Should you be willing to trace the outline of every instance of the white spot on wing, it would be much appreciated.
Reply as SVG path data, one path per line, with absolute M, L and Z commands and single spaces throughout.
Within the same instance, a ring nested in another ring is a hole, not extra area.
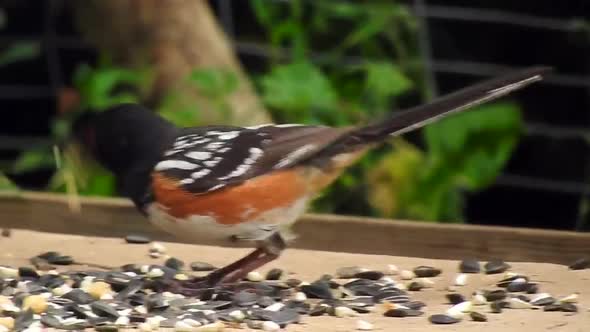
M 157 171 L 161 171 L 171 169 L 176 169 L 191 170 L 197 168 L 196 164 L 181 160 L 165 160 L 160 162 L 155 166 L 155 170 Z
M 208 191 L 212 191 L 216 190 L 225 186 L 225 184 L 219 184 L 217 185 L 212 187 L 207 190 Z
M 263 155 L 263 150 L 259 148 L 254 147 L 249 149 L 249 153 L 250 153 L 249 157 L 244 161 L 244 163 L 250 165 L 252 164 Z
M 211 158 L 211 154 L 210 152 L 202 151 L 193 151 L 185 154 L 185 156 L 192 159 L 201 160 L 207 160 Z
M 218 135 L 218 139 L 225 140 L 230 140 L 235 138 L 239 135 L 239 131 L 229 131 L 231 132 L 227 132 L 219 136 Z
M 312 150 L 316 147 L 315 144 L 307 144 L 295 150 L 279 161 L 273 168 L 281 168 L 289 165 L 295 161 L 300 157 L 311 150 Z
M 220 148 L 225 145 L 225 142 L 212 142 L 205 146 L 206 149 L 211 150 L 216 150 Z
M 245 164 L 241 164 L 233 171 L 229 174 L 223 177 L 218 178 L 221 180 L 225 180 L 231 178 L 240 176 L 247 172 L 250 168 L 250 165 Z
M 186 178 L 182 180 L 179 182 L 182 184 L 190 184 L 194 183 L 194 179 L 190 178 Z
M 259 129 L 265 127 L 271 126 L 275 125 L 270 123 L 268 124 L 263 124 L 251 126 L 244 127 L 247 129 Z
M 214 159 L 205 161 L 204 160 L 203 164 L 208 167 L 214 167 L 221 162 L 223 158 L 221 157 L 215 157 Z
M 211 173 L 211 170 L 209 169 L 202 169 L 202 170 L 195 172 L 192 173 L 191 176 L 194 179 L 198 179 L 203 177 Z
M 283 128 L 296 127 L 303 126 L 303 124 L 279 124 L 277 125 L 274 126 L 278 128 Z

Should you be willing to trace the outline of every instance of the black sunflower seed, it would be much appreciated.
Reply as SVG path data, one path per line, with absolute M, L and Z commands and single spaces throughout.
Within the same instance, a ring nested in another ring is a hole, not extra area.
M 116 332 L 120 329 L 115 325 L 106 324 L 108 325 L 104 325 L 96 326 L 95 329 L 98 332 Z
M 484 292 L 484 294 L 483 294 L 487 301 L 492 302 L 505 299 L 507 296 L 507 292 L 504 290 L 503 290 L 499 289 L 501 290 L 496 290 Z
M 190 266 L 191 270 L 197 272 L 212 271 L 217 269 L 214 265 L 204 262 L 197 262 L 199 261 L 190 263 Z
M 434 314 L 429 317 L 429 321 L 434 324 L 453 324 L 459 322 L 459 320 L 450 316 L 442 314 Z
M 575 304 L 571 303 L 565 303 L 561 304 L 561 311 L 566 312 L 578 312 L 578 308 Z
M 164 310 L 169 307 L 169 305 L 164 299 L 162 294 L 160 293 L 154 293 L 156 294 L 151 294 L 145 298 L 145 305 L 148 311 L 151 312 L 156 311 L 160 312 Z
M 33 312 L 30 308 L 29 310 L 23 311 L 18 314 L 14 322 L 14 327 L 16 331 L 21 331 L 27 328 L 33 321 L 33 316 L 34 316 Z
M 38 255 L 36 257 L 46 260 L 48 260 L 56 258 L 62 255 L 58 252 L 54 251 L 49 251 Z
M 151 240 L 149 237 L 141 235 L 134 234 L 130 234 L 125 237 L 125 241 L 128 243 L 133 244 L 146 244 L 151 242 Z
M 41 323 L 45 326 L 55 328 L 60 328 L 62 324 L 61 323 L 59 319 L 52 315 L 43 315 L 41 318 Z
M 328 299 L 332 299 L 333 295 L 330 288 L 328 282 L 317 281 L 309 285 L 305 285 L 300 287 L 301 291 L 309 298 Z
M 28 278 L 37 279 L 40 277 L 36 270 L 30 267 L 19 267 L 18 272 L 20 277 L 23 278 Z
M 283 270 L 276 268 L 272 268 L 274 269 L 269 270 L 266 275 L 266 280 L 279 280 L 283 274 Z
M 467 301 L 463 295 L 456 293 L 448 293 L 450 294 L 446 294 L 446 297 L 449 302 L 450 303 L 454 305 Z
M 395 309 L 391 309 L 387 310 L 384 314 L 384 316 L 389 317 L 415 317 L 423 315 L 423 312 L 419 310 L 411 309 L 397 308 Z
M 529 284 L 525 281 L 521 282 L 517 282 L 513 281 L 506 287 L 506 290 L 509 292 L 523 292 L 529 289 Z
M 48 259 L 47 258 L 48 263 L 56 265 L 70 265 L 74 263 L 74 259 L 70 256 L 64 255 L 62 256 L 52 257 Z
M 508 270 L 511 266 L 503 261 L 501 260 L 491 260 L 484 265 L 485 273 L 488 274 L 495 274 L 502 273 Z
M 424 288 L 424 285 L 422 283 L 413 281 L 415 282 L 411 282 L 408 286 L 408 290 L 411 291 L 419 291 Z
M 569 265 L 569 269 L 574 270 L 579 270 L 586 269 L 590 268 L 590 258 L 586 257 L 583 257 L 578 259 L 571 264 Z
M 132 280 L 128 282 L 126 286 L 121 290 L 119 292 L 115 297 L 115 299 L 121 301 L 127 298 L 136 293 L 142 289 L 144 284 L 143 280 L 139 279 L 132 279 Z
M 358 278 L 372 280 L 377 280 L 381 279 L 384 275 L 384 273 L 379 271 L 362 271 L 364 272 L 359 272 L 353 276 L 355 277 L 353 278 Z
M 240 291 L 234 295 L 232 299 L 234 305 L 241 307 L 247 307 L 256 304 L 259 297 L 260 296 L 255 293 L 247 291 Z
M 267 307 L 275 303 L 276 302 L 272 297 L 268 296 L 262 296 L 258 298 L 256 304 L 263 308 Z
M 487 317 L 485 315 L 478 312 L 472 311 L 471 313 L 470 311 L 470 316 L 473 321 L 480 322 L 485 322 L 487 321 Z
M 90 305 L 92 312 L 99 316 L 104 317 L 110 317 L 117 318 L 120 316 L 119 315 L 115 308 L 103 301 L 95 301 Z
M 506 302 L 502 300 L 495 300 L 497 301 L 493 301 L 490 305 L 491 311 L 493 313 L 501 313 L 504 307 L 505 308 L 507 306 L 507 302 Z
M 69 306 L 69 311 L 71 311 L 74 315 L 76 318 L 83 319 L 87 318 L 87 314 L 85 309 L 76 304 Z
M 539 285 L 535 283 L 528 283 L 528 287 L 526 291 L 527 294 L 534 294 L 538 293 L 539 289 Z
M 410 309 L 415 310 L 419 310 L 426 306 L 426 305 L 424 302 L 420 301 L 412 301 L 404 303 L 403 304 L 404 306 Z
M 292 278 L 285 280 L 285 284 L 289 287 L 292 288 L 296 287 L 302 283 L 302 281 L 298 279 Z
M 271 320 L 276 323 L 282 327 L 283 327 L 289 324 L 298 323 L 300 320 L 300 314 L 297 310 L 289 308 L 287 308 L 282 310 L 278 311 L 271 315 Z
M 355 275 L 361 272 L 363 272 L 363 269 L 357 266 L 345 266 L 347 267 L 342 267 L 337 270 L 336 273 L 336 277 L 340 279 L 346 279 L 355 278 Z
M 89 304 L 95 300 L 87 293 L 80 289 L 74 289 L 69 292 L 63 295 L 62 297 L 73 301 L 78 304 Z
M 556 302 L 556 299 L 550 296 L 546 296 L 538 299 L 532 300 L 531 303 L 532 304 L 536 306 L 544 306 L 552 304 Z
M 439 275 L 442 271 L 439 269 L 433 267 L 427 266 L 420 266 L 415 268 L 414 267 L 413 273 L 418 277 L 424 278 L 435 277 Z
M 185 263 L 181 260 L 173 257 L 169 257 L 165 262 L 164 265 L 167 267 L 177 271 L 181 270 L 184 267 Z
M 529 278 L 525 276 L 517 275 L 506 278 L 505 278 L 497 282 L 497 286 L 502 288 L 506 288 L 509 284 L 518 279 L 524 279 L 527 283 L 529 280 Z
M 481 269 L 479 261 L 478 261 L 474 259 L 465 259 L 460 262 L 459 267 L 459 271 L 462 273 L 480 273 Z
M 329 305 L 319 304 L 314 307 L 313 307 L 309 313 L 309 316 L 321 316 L 328 313 L 328 311 L 330 307 Z
M 141 266 L 137 264 L 126 264 L 120 267 L 123 272 L 132 272 L 138 274 L 142 273 L 141 272 Z
M 545 311 L 549 311 L 547 312 L 554 311 L 561 311 L 562 307 L 561 304 L 550 304 L 543 307 L 544 312 Z

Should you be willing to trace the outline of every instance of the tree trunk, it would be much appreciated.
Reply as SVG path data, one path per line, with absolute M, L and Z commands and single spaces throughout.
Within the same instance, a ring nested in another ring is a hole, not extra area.
M 184 103 L 196 103 L 201 111 L 200 121 L 207 124 L 218 123 L 246 125 L 270 122 L 270 117 L 258 98 L 247 76 L 241 67 L 228 39 L 217 22 L 206 0 L 86 0 L 72 2 L 79 28 L 88 40 L 111 57 L 116 64 L 131 67 L 140 67 L 148 64 L 154 71 L 154 81 L 145 102 L 150 105 L 157 105 L 166 93 L 172 91 L 180 93 Z M 226 101 L 229 106 L 229 119 L 224 118 L 220 112 L 213 111 L 212 102 L 198 92 L 193 85 L 187 83 L 188 74 L 196 68 L 203 69 L 218 69 L 229 70 L 237 76 L 238 86 L 236 90 Z

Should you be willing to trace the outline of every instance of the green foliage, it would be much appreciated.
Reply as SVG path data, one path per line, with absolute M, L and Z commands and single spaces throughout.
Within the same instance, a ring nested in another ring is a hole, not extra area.
M 18 62 L 32 59 L 38 57 L 40 53 L 40 47 L 37 42 L 19 41 L 11 45 L 6 49 L 0 52 L 0 66 L 4 66 L 12 64 Z
M 103 110 L 120 103 L 133 102 L 139 102 L 139 97 L 136 90 L 148 81 L 149 77 L 146 72 L 116 67 L 104 62 L 95 68 L 85 64 L 79 66 L 74 75 L 73 81 L 76 89 L 80 95 L 81 104 L 78 106 L 82 110 L 91 110 L 98 111 Z M 121 91 L 116 90 L 126 86 L 135 88 L 129 92 L 125 90 Z
M 375 169 L 375 174 L 368 179 L 372 186 L 380 196 L 371 196 L 372 205 L 386 215 L 418 220 L 453 222 L 462 221 L 463 192 L 481 190 L 491 183 L 500 172 L 508 160 L 520 136 L 522 123 L 518 106 L 509 102 L 479 106 L 478 109 L 456 115 L 429 126 L 423 131 L 426 143 L 426 152 L 418 153 L 415 148 L 398 148 L 379 162 Z M 395 200 L 395 204 L 383 198 L 385 192 Z
M 190 87 L 194 89 L 205 101 L 209 111 L 215 112 L 222 115 L 222 118 L 228 121 L 230 120 L 231 108 L 227 100 L 230 95 L 236 92 L 239 86 L 239 81 L 237 75 L 233 72 L 222 69 L 204 68 L 193 70 L 187 77 Z M 190 97 L 179 91 L 170 91 L 164 98 L 157 112 L 162 116 L 178 126 L 194 126 L 201 123 L 200 114 L 202 106 L 194 102 L 194 98 Z
M 23 152 L 13 165 L 12 170 L 13 173 L 20 174 L 35 170 L 42 168 L 49 168 L 54 166 L 55 162 L 52 154 L 50 149 L 44 148 L 33 148 Z
M 0 192 L 6 191 L 15 192 L 13 191 L 18 191 L 18 187 L 11 181 L 1 172 L 0 173 Z
M 328 78 L 315 66 L 307 62 L 297 62 L 289 64 L 276 66 L 266 75 L 261 78 L 261 86 L 263 93 L 263 100 L 271 108 L 280 110 L 275 117 L 278 121 L 315 122 L 318 120 L 314 115 L 314 111 L 318 109 L 331 110 L 335 110 L 337 103 L 337 95 Z M 288 115 L 283 120 L 282 115 Z
M 254 76 L 263 101 L 272 113 L 275 122 L 348 126 L 375 120 L 399 109 L 401 99 L 411 93 L 426 100 L 430 93 L 423 82 L 423 71 L 417 39 L 417 22 L 406 6 L 396 2 L 368 1 L 359 2 L 294 0 L 287 2 L 263 0 L 254 0 L 249 3 L 265 35 L 258 42 L 270 44 L 272 52 L 268 66 Z M 400 137 L 393 140 L 393 149 L 385 147 L 374 150 L 346 172 L 314 202 L 314 211 L 391 217 L 433 221 L 456 222 L 463 220 L 464 192 L 481 190 L 493 182 L 510 157 L 521 131 L 521 121 L 518 107 L 510 102 L 480 106 L 479 110 L 459 114 L 427 127 L 421 132 L 425 147 L 421 149 Z M 151 71 L 119 68 L 102 59 L 97 67 L 80 66 L 74 77 L 75 87 L 80 94 L 80 109 L 99 111 L 121 102 L 141 102 L 144 89 L 152 84 Z M 199 68 L 187 76 L 188 88 L 197 90 L 205 102 L 197 105 L 181 91 L 173 91 L 164 96 L 157 110 L 163 116 L 179 126 L 199 126 L 202 107 L 229 116 L 230 107 L 226 98 L 238 89 L 238 80 L 235 74 L 218 68 Z M 72 178 L 79 179 L 82 185 L 74 191 L 82 194 L 111 196 L 115 191 L 114 179 L 108 172 L 68 151 L 49 187 L 53 191 L 71 192 Z M 54 163 L 56 156 L 50 147 L 42 147 L 25 153 L 14 166 L 15 171 L 27 171 Z M 53 134 L 57 140 L 67 136 L 70 121 L 66 118 L 54 121 Z
M 311 124 L 350 125 L 384 116 L 397 108 L 399 98 L 410 92 L 417 92 L 424 97 L 431 95 L 422 82 L 422 71 L 416 38 L 417 23 L 404 5 L 376 1 L 358 2 L 323 1 L 319 2 L 290 1 L 288 6 L 272 1 L 252 1 L 252 7 L 270 42 L 276 48 L 287 48 L 289 61 L 282 61 L 282 54 L 274 51 L 269 70 L 261 74 L 258 81 L 263 98 L 278 122 L 298 122 Z M 520 114 L 517 105 L 503 103 L 483 106 L 478 111 L 463 113 L 427 127 L 422 131 L 426 147 L 424 152 L 401 139 L 396 140 L 394 151 L 385 148 L 371 153 L 345 174 L 314 203 L 315 211 L 362 214 L 377 214 L 381 216 L 437 221 L 462 221 L 463 190 L 482 190 L 493 181 L 508 160 L 520 134 Z M 310 61 L 311 47 L 329 55 Z M 350 55 L 361 55 L 363 61 L 347 65 Z

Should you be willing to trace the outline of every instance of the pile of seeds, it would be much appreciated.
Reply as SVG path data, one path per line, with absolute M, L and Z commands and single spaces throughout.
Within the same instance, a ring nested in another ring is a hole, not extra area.
M 473 321 L 482 322 L 487 321 L 487 317 L 482 313 L 484 310 L 498 315 L 505 309 L 541 309 L 545 311 L 558 311 L 574 313 L 578 311 L 577 304 L 579 294 L 575 293 L 558 299 L 547 293 L 540 293 L 540 286 L 525 275 L 507 271 L 512 267 L 503 261 L 497 260 L 485 263 L 483 272 L 487 274 L 497 274 L 504 273 L 503 278 L 496 283 L 494 289 L 484 289 L 472 293 L 470 299 L 456 291 L 456 287 L 450 287 L 446 296 L 447 300 L 452 306 L 443 314 L 434 314 L 429 317 L 430 322 L 437 324 L 452 324 L 457 323 L 469 315 Z M 465 286 L 469 274 L 477 274 L 481 272 L 480 262 L 471 259 L 461 261 L 459 265 L 459 273 L 455 279 L 454 286 Z M 590 267 L 579 263 L 587 259 L 577 261 L 569 267 L 573 270 Z
M 384 272 L 359 269 L 348 277 L 355 278 L 339 284 L 328 274 L 310 283 L 288 278 L 282 270 L 272 269 L 264 277 L 257 272 L 250 273 L 247 279 L 239 283 L 201 290 L 198 297 L 188 297 L 168 291 L 171 282 L 189 279 L 189 271 L 183 271 L 185 263 L 175 258 L 168 258 L 164 265 L 141 265 L 129 264 L 110 271 L 92 270 L 59 272 L 52 267 L 56 264 L 72 264 L 74 259 L 56 252 L 47 252 L 30 259 L 34 267 L 0 267 L 0 313 L 0 330 L 37 331 L 44 327 L 72 330 L 94 327 L 100 330 L 112 331 L 125 327 L 135 327 L 147 332 L 162 327 L 173 328 L 178 331 L 219 331 L 228 325 L 232 326 L 244 324 L 250 328 L 274 331 L 291 324 L 300 322 L 303 315 L 314 316 L 331 315 L 339 317 L 350 317 L 370 312 L 379 302 L 393 305 L 385 314 L 395 317 L 421 315 L 420 309 L 425 303 L 412 301 L 404 287 L 397 287 L 394 281 L 386 277 Z M 192 271 L 210 270 L 216 268 L 206 263 L 196 262 L 189 265 Z M 361 324 L 366 330 L 371 326 Z M 423 268 L 415 271 L 421 274 Z
M 328 315 L 339 317 L 355 317 L 372 312 L 378 312 L 386 317 L 407 318 L 424 316 L 425 303 L 412 300 L 410 293 L 433 287 L 442 270 L 428 266 L 418 266 L 411 270 L 400 270 L 393 264 L 381 271 L 357 267 L 344 267 L 335 271 L 335 276 L 325 275 L 310 283 L 291 278 L 281 269 L 272 269 L 264 276 L 257 272 L 250 273 L 247 279 L 235 284 L 200 290 L 197 296 L 184 296 L 171 291 L 170 285 L 178 281 L 188 280 L 192 273 L 216 269 L 212 265 L 202 262 L 188 264 L 169 256 L 163 265 L 152 264 L 144 265 L 128 264 L 112 270 L 73 270 L 58 272 L 54 266 L 73 264 L 74 258 L 55 252 L 47 252 L 31 258 L 32 267 L 13 268 L 0 265 L 0 332 L 11 330 L 32 332 L 47 327 L 70 330 L 78 330 L 91 327 L 104 331 L 115 331 L 120 328 L 134 327 L 144 331 L 156 330 L 161 327 L 184 331 L 221 331 L 227 326 L 276 331 L 289 325 L 301 322 L 303 316 L 314 317 Z M 506 309 L 541 309 L 545 311 L 577 312 L 577 294 L 560 298 L 541 292 L 539 285 L 524 275 L 508 272 L 510 265 L 501 261 L 490 261 L 484 265 L 483 272 L 487 274 L 504 274 L 493 288 L 474 292 L 469 299 L 456 290 L 467 283 L 469 274 L 482 273 L 480 263 L 474 260 L 464 260 L 459 265 L 459 273 L 446 296 L 450 306 L 446 312 L 430 315 L 427 320 L 435 324 L 454 324 L 468 316 L 474 321 L 487 321 L 485 313 L 499 313 Z M 162 257 L 166 250 L 162 245 L 152 244 L 149 254 L 153 257 Z M 373 325 L 360 319 L 357 323 L 357 330 L 373 330 Z M 585 263 L 576 262 L 571 269 L 586 268 Z M 131 243 L 147 243 L 142 238 L 131 238 Z

